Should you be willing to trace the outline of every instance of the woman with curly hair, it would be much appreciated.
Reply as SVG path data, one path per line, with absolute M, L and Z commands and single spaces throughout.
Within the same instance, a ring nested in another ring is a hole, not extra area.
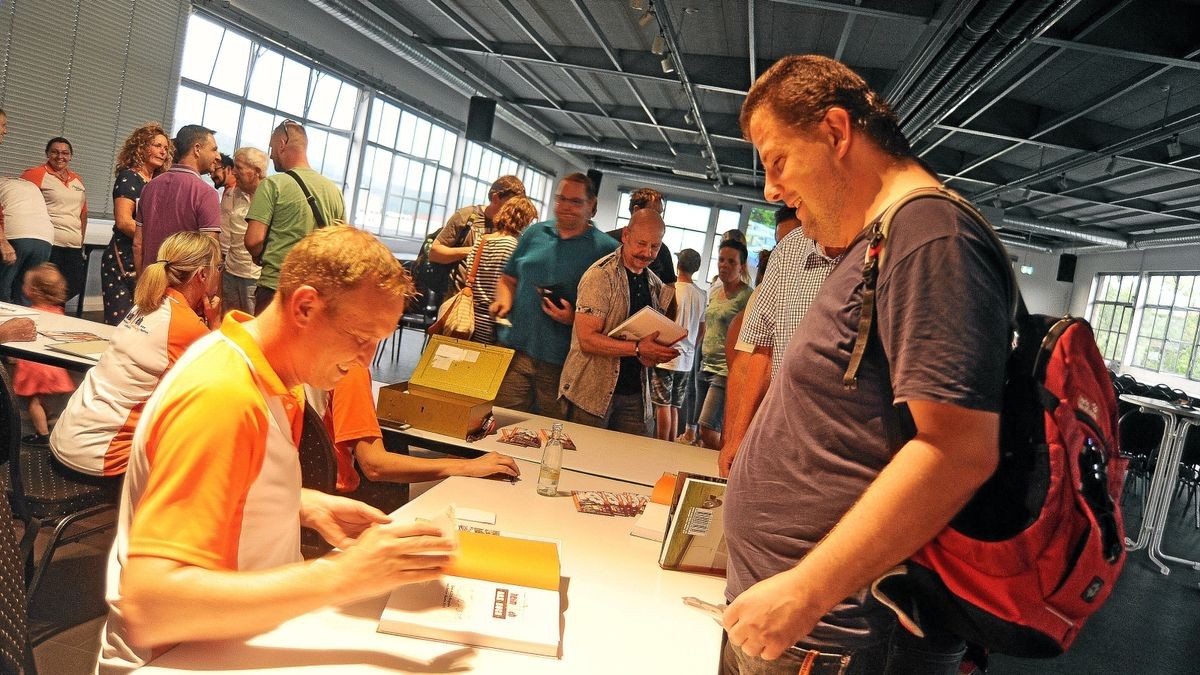
M 537 207 L 524 195 L 512 197 L 502 205 L 494 218 L 495 232 L 485 235 L 467 257 L 465 263 L 468 270 L 472 268 L 476 254 L 481 257 L 472 288 L 472 295 L 475 312 L 475 331 L 471 340 L 487 344 L 496 344 L 495 318 L 489 313 L 489 306 L 495 299 L 495 289 L 504 265 L 514 252 L 520 235 L 537 217 Z
M 134 130 L 125 141 L 117 157 L 113 193 L 113 209 L 115 224 L 112 240 L 102 256 L 101 272 L 105 322 L 116 326 L 133 307 L 136 278 L 133 253 L 133 238 L 136 230 L 135 213 L 141 190 L 147 182 L 169 168 L 173 151 L 172 144 L 164 128 L 156 122 L 149 122 Z

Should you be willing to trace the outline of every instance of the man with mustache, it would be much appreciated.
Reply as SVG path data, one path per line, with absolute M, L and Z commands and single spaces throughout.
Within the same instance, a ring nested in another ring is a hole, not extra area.
M 650 394 L 647 368 L 675 359 L 679 351 L 656 343 L 657 332 L 636 341 L 607 337 L 610 331 L 646 305 L 662 313 L 673 312 L 674 293 L 647 267 L 655 260 L 661 246 L 665 225 L 660 215 L 650 208 L 634 212 L 622 234 L 621 247 L 596 262 L 584 273 L 579 285 L 571 348 L 564 365 L 558 396 L 565 400 L 566 420 L 639 435 L 649 435 Z

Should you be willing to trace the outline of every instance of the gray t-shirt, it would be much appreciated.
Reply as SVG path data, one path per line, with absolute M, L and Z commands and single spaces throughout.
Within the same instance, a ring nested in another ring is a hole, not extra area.
M 876 329 L 859 370 L 857 391 L 846 390 L 841 381 L 849 360 L 861 308 L 861 269 L 867 241 L 859 239 L 831 272 L 787 348 L 780 375 L 774 379 L 738 453 L 729 481 L 725 519 L 729 551 L 727 597 L 730 601 L 753 584 L 792 567 L 824 537 L 857 500 L 912 433 L 912 421 L 902 403 L 912 400 L 936 401 L 984 411 L 999 411 L 1007 355 L 1009 298 L 1007 262 L 981 227 L 948 201 L 921 198 L 903 208 L 894 220 L 878 284 Z M 880 641 L 892 620 L 889 612 L 861 590 L 828 613 L 803 642 L 817 646 L 864 647 Z

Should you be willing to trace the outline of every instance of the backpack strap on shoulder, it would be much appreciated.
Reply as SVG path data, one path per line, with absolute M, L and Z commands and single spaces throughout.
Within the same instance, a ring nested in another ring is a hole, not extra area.
M 969 202 L 952 190 L 943 186 L 916 188 L 903 195 L 888 206 L 879 217 L 869 225 L 866 231 L 868 242 L 863 264 L 862 301 L 858 327 L 849 363 L 842 381 L 844 387 L 851 390 L 857 389 L 857 376 L 869 339 L 875 316 L 876 291 L 879 274 L 886 252 L 886 242 L 896 214 L 905 206 L 916 199 L 927 197 L 944 199 L 955 203 L 982 226 L 1001 254 L 1005 251 L 1004 246 L 984 216 Z M 1015 331 L 1019 314 L 1025 310 L 1011 265 L 1006 265 L 1011 291 L 1010 323 Z

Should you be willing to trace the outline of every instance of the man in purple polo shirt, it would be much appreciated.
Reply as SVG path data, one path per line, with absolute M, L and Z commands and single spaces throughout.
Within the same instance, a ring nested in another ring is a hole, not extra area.
M 186 125 L 180 128 L 174 141 L 175 155 L 171 168 L 153 179 L 143 188 L 138 206 L 137 226 L 134 242 L 134 258 L 138 272 L 147 265 L 155 262 L 160 244 L 172 234 L 183 231 L 200 231 L 217 238 L 220 231 L 220 204 L 218 192 L 200 176 L 210 173 L 220 157 L 213 130 L 197 125 Z

